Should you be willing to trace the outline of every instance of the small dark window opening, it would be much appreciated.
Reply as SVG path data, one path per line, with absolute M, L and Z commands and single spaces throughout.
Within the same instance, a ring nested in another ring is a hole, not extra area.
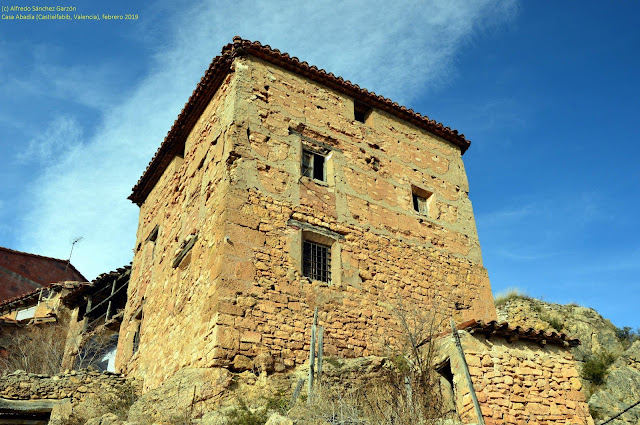
M 355 120 L 364 123 L 372 109 L 371 107 L 355 102 L 354 103 L 354 116 Z
M 453 379 L 454 377 L 451 368 L 450 361 L 448 358 L 446 361 L 437 368 L 437 372 L 449 382 L 452 387 L 453 385 Z
M 139 307 L 137 311 L 134 314 L 134 318 L 136 326 L 133 338 L 133 343 L 132 354 L 134 354 L 138 351 L 140 342 L 141 324 L 143 316 L 143 312 L 142 307 Z
M 142 323 L 138 322 L 136 328 L 133 339 L 133 347 L 132 354 L 134 354 L 138 351 L 139 347 L 140 339 L 140 334 L 141 324 Z
M 159 225 L 156 225 L 148 236 L 147 241 L 153 243 L 153 245 L 151 255 L 151 259 L 153 260 L 155 256 L 156 241 L 158 237 L 159 231 Z
M 432 193 L 418 187 L 412 186 L 412 195 L 413 209 L 417 212 L 423 215 L 428 215 L 429 204 L 429 200 L 432 195 Z
M 311 178 L 321 181 L 326 181 L 326 158 L 324 155 L 308 150 L 303 150 L 302 161 L 302 175 Z
M 77 320 L 78 322 L 84 319 L 84 317 L 86 310 L 86 306 L 87 308 L 86 302 L 82 302 L 79 306 L 78 309 Z
M 147 239 L 147 240 L 151 242 L 155 242 L 157 239 L 159 231 L 159 227 L 160 226 L 156 225 L 149 235 Z
M 413 194 L 413 204 L 414 210 L 421 213 L 425 213 L 426 211 L 426 199 L 421 197 L 417 194 Z
M 441 376 L 440 381 L 440 390 L 442 401 L 443 412 L 445 416 L 450 413 L 456 414 L 456 410 L 454 386 L 454 376 L 451 369 L 450 359 L 446 359 L 442 364 L 436 367 L 436 372 Z
M 303 243 L 303 275 L 313 280 L 331 283 L 331 248 L 332 247 L 305 240 Z

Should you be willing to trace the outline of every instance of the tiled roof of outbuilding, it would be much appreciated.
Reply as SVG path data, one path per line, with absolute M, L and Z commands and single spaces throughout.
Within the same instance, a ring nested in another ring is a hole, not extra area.
M 80 286 L 69 293 L 63 298 L 63 301 L 68 304 L 72 304 L 81 299 L 84 294 L 88 292 L 92 293 L 100 289 L 106 285 L 111 285 L 114 278 L 118 279 L 130 274 L 131 270 L 131 264 L 125 266 L 109 272 L 103 273 L 94 279 L 91 283 Z
M 252 55 L 350 96 L 356 101 L 387 112 L 428 131 L 460 147 L 462 154 L 466 151 L 470 144 L 463 134 L 399 104 L 376 94 L 331 73 L 316 67 L 271 47 L 237 37 L 222 49 L 221 55 L 215 57 L 181 112 L 143 174 L 133 189 L 129 199 L 135 203 L 141 205 L 174 156 L 183 149 L 187 136 L 231 69 L 231 64 L 237 56 Z
M 574 347 L 581 344 L 580 340 L 576 338 L 572 338 L 563 333 L 547 332 L 530 328 L 525 328 L 518 326 L 511 328 L 507 322 L 498 323 L 497 321 L 484 322 L 482 321 L 471 320 L 457 325 L 457 329 L 466 330 L 472 333 L 481 333 L 488 336 L 492 335 L 504 337 L 511 340 L 519 339 L 564 346 Z
M 110 272 L 103 273 L 97 277 L 91 282 L 77 282 L 69 281 L 54 283 L 44 287 L 35 290 L 23 295 L 4 301 L 0 303 L 0 312 L 5 310 L 14 308 L 20 305 L 28 303 L 31 300 L 37 300 L 42 290 L 54 290 L 69 289 L 72 291 L 64 298 L 67 302 L 77 298 L 87 291 L 112 282 L 109 279 L 130 272 L 131 268 L 130 264 Z
M 84 285 L 89 285 L 89 283 L 83 282 L 66 281 L 64 282 L 53 283 L 34 290 L 28 293 L 4 301 L 0 303 L 0 312 L 8 309 L 12 309 L 27 303 L 31 300 L 37 300 L 41 291 L 48 290 L 72 289 L 76 289 Z

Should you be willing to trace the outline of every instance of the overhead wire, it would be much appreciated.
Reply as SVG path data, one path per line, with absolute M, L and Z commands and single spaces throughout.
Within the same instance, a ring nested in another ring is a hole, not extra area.
M 606 421 L 599 424 L 597 425 L 603 425 L 607 424 L 617 418 L 631 409 L 636 406 L 640 404 L 640 400 L 628 407 L 616 415 L 610 418 Z

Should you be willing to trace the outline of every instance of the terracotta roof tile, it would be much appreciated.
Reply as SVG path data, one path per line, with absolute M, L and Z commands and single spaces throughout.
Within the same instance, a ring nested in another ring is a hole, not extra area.
M 83 293 L 84 291 L 95 287 L 105 283 L 109 277 L 113 277 L 131 270 L 131 264 L 127 265 L 110 272 L 101 274 L 91 282 L 77 282 L 69 281 L 54 283 L 42 287 L 20 296 L 4 301 L 0 304 L 0 311 L 4 310 L 8 308 L 13 308 L 15 304 L 21 304 L 38 297 L 41 290 L 47 290 L 51 289 L 55 290 L 64 289 L 70 289 L 72 290 L 67 297 Z
M 15 304 L 21 304 L 27 302 L 31 299 L 38 298 L 41 291 L 53 289 L 53 290 L 65 288 L 66 289 L 74 289 L 83 285 L 87 285 L 87 282 L 80 282 L 67 281 L 63 282 L 53 283 L 34 290 L 28 293 L 3 301 L 0 305 L 0 311 L 1 311 L 7 308 L 13 308 Z
M 103 273 L 94 279 L 91 283 L 85 284 L 76 288 L 65 296 L 62 300 L 66 303 L 72 303 L 87 292 L 98 289 L 107 284 L 112 284 L 112 278 L 117 278 L 131 272 L 131 264 L 130 264 L 107 273 Z
M 533 341 L 545 344 L 551 344 L 574 347 L 581 344 L 580 340 L 576 338 L 572 338 L 563 333 L 547 332 L 530 328 L 526 328 L 519 326 L 512 327 L 506 322 L 499 323 L 495 321 L 486 322 L 482 321 L 471 320 L 457 325 L 457 329 L 466 330 L 472 333 L 481 333 L 488 336 L 492 335 L 504 337 L 513 340 L 519 339 Z
M 66 260 L 59 259 L 51 257 L 35 254 L 16 250 L 4 247 L 0 247 L 0 251 L 3 251 L 18 254 L 26 255 L 32 257 L 44 259 L 49 260 L 51 260 L 65 264 L 66 264 Z
M 220 55 L 215 57 L 181 112 L 141 177 L 133 189 L 129 199 L 138 205 L 142 204 L 174 156 L 183 149 L 187 136 L 230 71 L 233 60 L 238 56 L 251 55 L 315 81 L 343 93 L 364 104 L 387 112 L 428 131 L 460 147 L 463 154 L 471 144 L 464 135 L 399 104 L 367 90 L 351 82 L 285 53 L 256 41 L 254 42 L 235 36 L 232 43 L 225 45 Z

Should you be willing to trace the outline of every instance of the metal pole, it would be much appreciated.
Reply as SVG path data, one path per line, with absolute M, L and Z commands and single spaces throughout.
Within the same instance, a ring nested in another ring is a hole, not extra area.
M 317 386 L 321 386 L 321 379 L 323 360 L 323 341 L 324 327 L 319 325 L 318 330 L 318 337 L 317 360 Z
M 308 394 L 307 403 L 310 404 L 312 400 L 313 396 L 314 375 L 315 357 L 316 330 L 317 316 L 318 310 L 316 306 L 314 313 L 314 316 L 311 331 L 310 354 L 309 361 L 308 390 Z
M 77 237 L 72 243 L 72 246 L 70 252 L 69 258 L 66 264 L 65 269 L 65 274 L 70 264 L 70 262 L 74 246 L 77 243 L 84 238 L 80 237 Z
M 479 425 L 485 425 L 481 410 L 475 391 L 466 360 L 466 359 L 454 320 L 451 318 L 450 322 L 452 327 L 452 331 L 457 348 L 460 355 L 462 365 L 464 370 L 470 393 L 474 406 Z

